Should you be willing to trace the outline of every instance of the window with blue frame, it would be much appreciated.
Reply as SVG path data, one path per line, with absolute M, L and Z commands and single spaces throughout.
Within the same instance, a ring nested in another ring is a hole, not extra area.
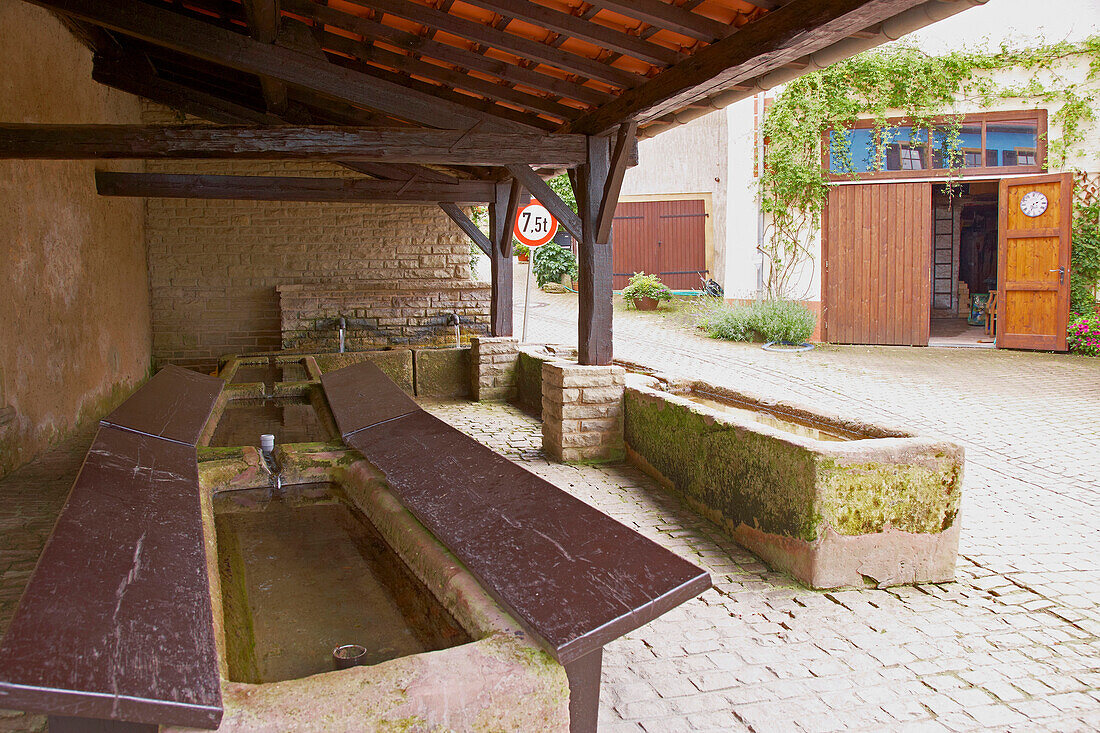
M 938 122 L 929 129 L 904 125 L 891 126 L 878 131 L 869 126 L 859 126 L 844 130 L 831 131 L 827 138 L 829 156 L 828 171 L 835 176 L 866 174 L 877 177 L 886 177 L 895 172 L 905 175 L 909 171 L 964 170 L 1016 167 L 1040 168 L 1042 152 L 1041 140 L 1045 133 L 1045 113 L 1040 110 L 1015 114 L 995 113 L 970 116 L 958 123 Z

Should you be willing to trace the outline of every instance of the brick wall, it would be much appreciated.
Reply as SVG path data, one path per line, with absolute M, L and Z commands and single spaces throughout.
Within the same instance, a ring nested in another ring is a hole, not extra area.
M 147 199 L 146 226 L 153 313 L 153 353 L 156 360 L 210 370 L 222 354 L 278 350 L 284 343 L 307 346 L 313 340 L 334 344 L 330 321 L 341 314 L 357 320 L 359 346 L 389 343 L 434 343 L 449 333 L 443 314 L 459 310 L 465 334 L 483 332 L 488 321 L 488 287 L 470 279 L 468 239 L 436 206 L 380 205 L 179 199 Z M 288 162 L 167 161 L 147 164 L 147 171 L 252 175 L 351 176 L 357 175 L 336 165 Z M 441 301 L 407 296 L 414 304 L 394 302 L 394 295 L 426 286 L 448 293 Z M 148 104 L 144 120 L 151 125 L 180 122 L 177 114 Z M 287 302 L 285 340 L 280 289 Z

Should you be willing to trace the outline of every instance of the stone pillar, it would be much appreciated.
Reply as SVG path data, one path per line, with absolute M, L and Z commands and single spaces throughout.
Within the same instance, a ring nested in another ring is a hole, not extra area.
M 543 365 L 543 449 L 551 458 L 562 461 L 611 460 L 622 458 L 624 452 L 623 419 L 623 402 L 625 371 L 621 366 L 594 366 L 557 362 L 548 362 Z
M 475 337 L 470 340 L 471 346 L 471 392 L 475 401 L 504 401 L 513 399 L 516 395 L 516 377 L 518 358 L 518 340 L 512 337 Z

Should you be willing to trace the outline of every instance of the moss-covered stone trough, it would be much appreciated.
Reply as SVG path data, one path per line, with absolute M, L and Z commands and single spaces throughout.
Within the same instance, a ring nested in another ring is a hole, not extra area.
M 958 542 L 958 513 L 962 481 L 963 449 L 953 444 L 815 411 L 803 405 L 770 402 L 698 382 L 671 383 L 640 375 L 630 375 L 625 395 L 625 437 L 631 459 L 774 568 L 787 572 L 808 586 L 819 589 L 952 581 Z M 724 409 L 725 404 L 764 414 L 763 422 L 746 413 Z M 796 426 L 784 426 L 776 417 L 793 421 Z

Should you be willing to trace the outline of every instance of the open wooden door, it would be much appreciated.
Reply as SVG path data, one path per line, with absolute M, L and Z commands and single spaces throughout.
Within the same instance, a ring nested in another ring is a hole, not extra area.
M 999 194 L 999 230 L 996 346 L 1006 348 L 1065 351 L 1069 306 L 1069 276 L 1071 247 L 1072 175 L 1064 173 L 1001 180 Z

